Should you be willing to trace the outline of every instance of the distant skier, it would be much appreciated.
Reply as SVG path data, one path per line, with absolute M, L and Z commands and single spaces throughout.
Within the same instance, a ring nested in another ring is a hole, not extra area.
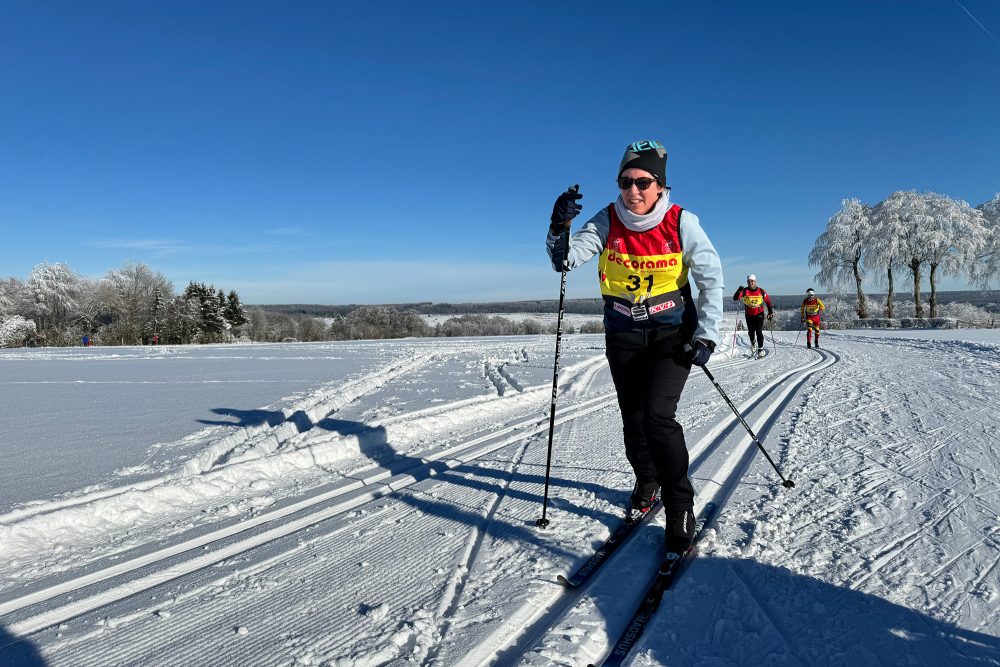
M 814 289 L 809 288 L 806 293 L 806 297 L 803 301 L 801 307 L 801 322 L 806 325 L 807 332 L 806 339 L 808 349 L 814 346 L 819 349 L 820 321 L 820 314 L 825 308 L 824 304 L 815 294 Z M 813 344 L 811 337 L 815 335 L 815 343 Z
M 666 150 L 658 141 L 636 141 L 627 147 L 617 172 L 618 200 L 602 208 L 570 238 L 568 264 L 571 270 L 599 255 L 598 273 L 603 299 L 607 357 L 624 424 L 625 453 L 637 477 L 631 498 L 632 511 L 648 512 L 660 489 L 666 513 L 666 551 L 681 553 L 694 541 L 693 489 L 688 474 L 689 458 L 682 427 L 675 419 L 676 408 L 693 363 L 704 367 L 718 343 L 722 311 L 723 275 L 719 256 L 695 215 L 670 201 L 670 188 L 665 186 Z M 581 209 L 579 192 L 572 188 L 556 199 L 545 245 L 555 270 L 562 270 L 564 235 Z M 697 300 L 693 297 L 689 276 L 698 288 Z
M 768 321 L 773 319 L 773 307 L 768 293 L 757 285 L 755 274 L 749 274 L 747 278 L 747 286 L 740 285 L 733 297 L 733 301 L 742 301 L 745 309 L 745 315 L 751 346 L 751 356 L 757 355 L 764 357 L 764 343 L 763 326 L 766 308 Z

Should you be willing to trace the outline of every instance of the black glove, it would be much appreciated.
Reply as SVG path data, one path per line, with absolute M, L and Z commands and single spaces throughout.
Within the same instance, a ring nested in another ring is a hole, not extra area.
M 774 315 L 773 312 L 769 312 L 771 313 L 768 313 L 767 318 L 769 320 L 773 320 Z
M 582 206 L 576 202 L 583 197 L 578 191 L 579 185 L 574 185 L 558 197 L 554 205 L 550 223 L 550 232 L 558 236 L 568 229 L 573 218 L 577 216 L 582 210 Z
M 690 362 L 694 365 L 701 366 L 705 366 L 708 362 L 715 348 L 715 343 L 697 338 L 692 345 L 687 346 L 689 358 Z

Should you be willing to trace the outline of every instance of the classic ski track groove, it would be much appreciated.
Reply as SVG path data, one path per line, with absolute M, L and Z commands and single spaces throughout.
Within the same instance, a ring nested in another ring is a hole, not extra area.
M 59 510 L 85 505 L 91 502 L 115 497 L 136 490 L 152 489 L 174 479 L 174 474 L 144 481 L 116 487 L 61 500 L 50 501 L 16 510 L 0 516 L 6 522 L 14 522 Z M 333 400 L 334 404 L 318 421 L 346 405 L 377 389 L 385 383 L 397 377 L 411 372 L 434 361 L 440 354 L 429 352 L 409 361 L 398 359 L 389 364 L 374 376 L 352 381 L 338 388 L 337 397 L 347 395 L 347 399 Z M 260 425 L 240 427 L 237 431 L 219 438 L 219 442 L 224 442 L 233 448 L 257 441 L 272 434 L 298 412 L 307 413 L 323 402 L 326 392 L 324 387 L 320 387 L 311 396 L 282 410 L 286 417 L 278 424 L 265 423 Z M 235 464 L 223 463 L 215 469 L 220 469 Z
M 526 439 L 508 465 L 508 475 L 500 492 L 497 493 L 486 515 L 480 524 L 475 528 L 474 535 L 470 540 L 470 546 L 463 559 L 464 570 L 461 579 L 454 588 L 451 598 L 446 605 L 442 604 L 442 608 L 447 607 L 440 615 L 440 620 L 438 628 L 438 642 L 422 664 L 429 665 L 435 664 L 438 654 L 451 627 L 455 611 L 460 605 L 466 584 L 493 520 L 497 510 L 502 503 L 510 486 L 512 478 L 523 459 L 530 443 L 530 439 Z
M 474 436 L 442 451 L 433 452 L 420 459 L 422 463 L 409 470 L 394 474 L 381 468 L 366 478 L 345 480 L 346 484 L 299 501 L 288 506 L 180 543 L 34 591 L 0 603 L 0 616 L 14 613 L 63 595 L 70 595 L 103 581 L 154 565 L 195 549 L 200 549 L 271 522 L 304 512 L 303 516 L 254 536 L 172 565 L 167 568 L 7 625 L 6 630 L 15 637 L 25 636 L 192 572 L 352 509 L 370 501 L 407 487 L 443 470 L 457 467 L 514 443 L 528 440 L 548 430 L 548 418 L 531 417 L 511 419 L 507 426 Z M 612 391 L 564 408 L 556 414 L 556 424 L 562 423 L 604 408 L 613 398 Z M 328 508 L 306 512 L 313 506 L 342 497 L 347 497 Z M 585 368 L 594 362 L 586 362 L 577 366 Z
M 349 480 L 346 485 L 302 500 L 276 511 L 264 513 L 247 521 L 194 538 L 0 603 L 0 616 L 22 611 L 60 596 L 76 597 L 77 593 L 106 580 L 145 568 L 197 549 L 201 549 L 266 524 L 298 514 L 302 516 L 254 536 L 182 560 L 163 569 L 10 623 L 4 628 L 14 637 L 23 637 L 227 559 L 265 543 L 275 540 L 423 480 L 441 470 L 453 468 L 520 441 L 526 441 L 547 430 L 547 419 L 531 417 L 522 420 L 512 419 L 506 427 L 488 432 L 421 458 L 422 464 L 394 475 L 384 470 L 365 479 Z M 557 411 L 556 423 L 560 424 L 603 408 L 615 398 L 612 391 Z M 825 367 L 822 354 L 820 359 L 777 377 L 746 402 L 756 404 L 763 395 L 798 372 Z M 692 449 L 699 454 L 737 421 L 730 416 L 726 425 L 718 425 Z M 308 511 L 313 506 L 336 499 L 341 496 L 349 496 L 328 508 Z M 720 368 L 747 363 L 751 360 L 728 359 L 715 366 Z M 577 366 L 584 369 L 603 363 L 603 355 Z M 448 406 L 435 406 L 419 412 L 432 413 L 448 410 Z M 418 362 L 425 363 L 437 355 L 427 355 Z M 589 383 L 597 373 L 589 373 L 585 381 Z M 414 417 L 412 413 L 397 418 Z
M 492 632 L 493 636 L 502 635 L 507 637 L 506 641 L 495 647 L 490 658 L 477 661 L 462 661 L 460 665 L 479 665 L 512 664 L 537 645 L 538 641 L 565 619 L 579 602 L 585 592 L 609 572 L 606 567 L 582 586 L 570 589 L 559 587 L 550 600 L 538 603 L 537 609 L 522 624 L 519 631 L 515 628 L 500 628 Z M 818 359 L 777 376 L 737 407 L 745 416 L 748 410 L 760 404 L 762 398 L 783 385 L 782 394 L 751 425 L 759 438 L 763 438 L 780 416 L 780 410 L 794 393 L 807 382 L 810 376 L 838 362 L 840 356 L 828 351 L 819 351 Z M 696 515 L 710 500 L 718 504 L 717 516 L 723 511 L 725 502 L 731 494 L 746 468 L 753 462 L 757 449 L 751 441 L 742 448 L 734 449 L 716 473 L 722 479 L 709 480 L 710 484 L 705 484 L 696 499 Z M 692 461 L 721 444 L 733 427 L 740 426 L 735 415 L 731 414 L 721 420 L 689 450 Z M 754 363 L 748 359 L 744 359 L 740 365 Z M 514 619 L 521 618 L 523 614 L 514 614 Z M 612 647 L 604 646 L 604 653 Z M 692 464 L 692 472 L 698 471 Z

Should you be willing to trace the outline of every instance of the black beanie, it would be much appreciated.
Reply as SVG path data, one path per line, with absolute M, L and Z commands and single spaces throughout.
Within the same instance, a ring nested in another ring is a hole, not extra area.
M 623 171 L 630 168 L 636 168 L 644 170 L 654 175 L 657 179 L 661 186 L 665 186 L 665 173 L 667 158 L 667 152 L 660 142 L 653 140 L 642 140 L 631 143 L 626 149 L 619 168 L 618 177 L 620 177 Z

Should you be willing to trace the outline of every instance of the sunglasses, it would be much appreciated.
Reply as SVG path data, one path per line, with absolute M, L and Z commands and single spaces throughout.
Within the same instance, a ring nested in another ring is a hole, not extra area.
M 617 182 L 620 189 L 627 190 L 631 188 L 633 184 L 641 191 L 647 190 L 653 183 L 657 182 L 655 178 L 651 178 L 643 177 L 635 179 L 628 177 L 619 177 Z

